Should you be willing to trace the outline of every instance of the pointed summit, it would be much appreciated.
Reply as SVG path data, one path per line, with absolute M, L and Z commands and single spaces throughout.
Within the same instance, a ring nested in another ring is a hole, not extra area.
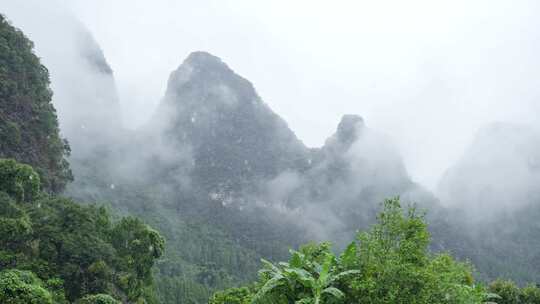
M 208 81 L 218 81 L 227 75 L 235 73 L 219 58 L 206 52 L 198 51 L 190 54 L 178 68 L 178 69 L 171 74 L 168 85 L 169 89 L 179 88 L 180 87 L 189 80 L 193 78 L 202 78 Z
M 325 144 L 321 149 L 322 153 L 340 154 L 345 152 L 357 141 L 360 136 L 362 131 L 366 128 L 364 121 L 362 117 L 357 115 L 348 114 L 343 116 L 339 124 L 335 133 L 330 137 L 326 140 Z
M 339 141 L 343 143 L 351 143 L 355 141 L 358 137 L 360 131 L 364 126 L 364 121 L 362 117 L 355 115 L 348 114 L 343 116 L 338 126 L 337 130 L 336 135 Z
M 108 75 L 112 75 L 113 71 L 106 59 L 106 58 L 102 49 L 88 29 L 87 29 L 81 25 L 81 28 L 76 28 L 77 34 L 76 38 L 79 49 L 80 55 L 86 62 L 89 66 L 89 68 L 97 72 Z
M 194 169 L 193 176 L 197 184 L 213 191 L 217 188 L 227 191 L 239 189 L 262 178 L 271 178 L 283 170 L 296 168 L 299 163 L 306 162 L 308 150 L 288 127 L 285 121 L 271 110 L 261 99 L 250 82 L 237 74 L 220 59 L 206 52 L 194 52 L 171 74 L 166 95 L 159 109 L 154 121 L 164 135 L 183 146 L 188 146 L 192 149 L 194 157 Z
M 196 103 L 214 104 L 217 106 L 224 104 L 230 106 L 236 106 L 240 103 L 248 104 L 246 103 L 262 104 L 253 86 L 250 82 L 238 75 L 231 69 L 219 58 L 206 52 L 198 51 L 190 54 L 176 70 L 172 72 L 168 82 L 168 86 L 166 94 L 166 98 L 169 102 Z M 186 95 L 195 91 L 201 91 L 205 91 L 205 95 L 192 96 Z
M 224 67 L 228 68 L 227 66 L 220 58 L 209 53 L 204 51 L 197 51 L 193 52 L 188 56 L 184 62 L 184 64 L 190 64 L 193 66 L 210 67 L 208 66 L 220 67 Z

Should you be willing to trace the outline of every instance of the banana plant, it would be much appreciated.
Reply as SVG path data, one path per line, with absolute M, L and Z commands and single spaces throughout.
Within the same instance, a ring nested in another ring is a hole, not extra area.
M 276 294 L 284 295 L 290 300 L 294 300 L 296 304 L 322 304 L 323 297 L 331 297 L 340 299 L 344 298 L 344 293 L 333 285 L 338 281 L 347 276 L 359 273 L 359 270 L 351 270 L 335 273 L 336 258 L 331 253 L 327 253 L 324 258 L 322 265 L 314 261 L 310 260 L 302 253 L 295 251 L 291 251 L 292 255 L 289 263 L 279 263 L 277 266 L 263 259 L 262 261 L 265 267 L 260 273 L 262 277 L 268 278 L 253 299 L 252 304 L 258 304 L 271 299 Z

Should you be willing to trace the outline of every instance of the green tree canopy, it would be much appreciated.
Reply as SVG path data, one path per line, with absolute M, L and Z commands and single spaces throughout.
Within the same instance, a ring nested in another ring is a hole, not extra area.
M 340 256 L 335 256 L 327 243 L 318 245 L 312 244 L 301 247 L 299 251 L 291 251 L 291 259 L 286 263 L 274 264 L 263 260 L 264 267 L 260 272 L 260 278 L 253 289 L 247 288 L 233 289 L 217 293 L 211 299 L 211 304 L 242 304 L 246 303 L 259 304 L 284 304 L 293 303 L 302 304 L 337 303 L 426 304 L 440 303 L 448 304 L 483 303 L 489 296 L 481 286 L 474 283 L 470 265 L 456 261 L 448 254 L 433 255 L 428 251 L 429 235 L 423 214 L 417 212 L 415 208 L 402 209 L 398 198 L 385 200 L 377 223 L 368 231 L 358 234 L 357 241 L 351 243 Z
M 115 225 L 111 232 L 111 240 L 117 254 L 117 262 L 123 272 L 121 276 L 120 283 L 124 290 L 126 290 L 129 298 L 134 300 L 142 296 L 145 289 L 144 287 L 152 284 L 152 278 L 151 271 L 155 261 L 158 258 L 163 254 L 165 241 L 162 236 L 156 231 L 138 219 L 133 217 L 128 217 L 123 219 Z
M 53 299 L 55 304 L 74 302 L 89 295 L 95 295 L 92 299 L 96 301 L 106 299 L 102 294 L 107 294 L 120 299 L 126 298 L 133 302 L 156 303 L 153 290 L 152 266 L 164 251 L 164 240 L 158 232 L 136 218 L 123 218 L 114 223 L 107 209 L 102 207 L 80 205 L 69 199 L 53 196 L 39 191 L 39 178 L 30 166 L 20 164 L 12 160 L 0 160 L 0 269 L 17 269 L 6 275 L 6 280 L 22 279 L 16 290 L 29 289 L 23 283 L 32 285 L 32 291 L 44 297 L 48 295 Z M 37 277 L 44 282 L 43 287 Z
M 110 296 L 105 294 L 98 294 L 96 295 L 89 295 L 84 297 L 76 302 L 76 304 L 119 304 L 121 303 Z
M 44 288 L 41 281 L 32 273 L 28 271 L 13 270 L 5 270 L 0 273 L 0 302 L 6 304 L 52 304 L 53 302 L 51 293 Z
M 39 175 L 28 165 L 18 163 L 12 159 L 0 159 L 0 190 L 15 198 L 19 202 L 32 200 L 39 192 L 40 182 Z
M 535 285 L 528 285 L 520 289 L 514 282 L 500 279 L 493 282 L 489 286 L 489 291 L 497 295 L 497 299 L 494 301 L 498 304 L 540 304 L 540 288 Z

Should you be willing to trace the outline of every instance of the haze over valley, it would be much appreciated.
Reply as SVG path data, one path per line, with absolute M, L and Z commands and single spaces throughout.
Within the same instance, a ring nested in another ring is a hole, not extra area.
M 2 284 L 15 281 L 32 285 L 43 303 L 358 303 L 538 303 L 540 276 L 540 171 L 539 44 L 538 5 L 535 1 L 458 1 L 451 4 L 426 1 L 395 2 L 285 3 L 218 2 L 72 1 L 1 1 L 0 52 L 0 220 L 0 273 L 0 300 L 20 289 Z M 518 302 L 507 302 L 512 291 Z

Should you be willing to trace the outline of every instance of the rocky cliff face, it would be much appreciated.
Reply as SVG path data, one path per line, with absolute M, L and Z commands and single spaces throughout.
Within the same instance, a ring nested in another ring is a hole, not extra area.
M 166 94 L 149 128 L 165 143 L 169 146 L 168 150 L 187 149 L 192 160 L 191 184 L 210 196 L 230 200 L 232 196 L 246 201 L 244 194 L 255 195 L 248 204 L 260 201 L 264 204 L 275 204 L 258 196 L 268 192 L 267 183 L 282 189 L 279 185 L 283 176 L 295 176 L 286 188 L 292 193 L 284 195 L 289 203 L 297 201 L 296 205 L 308 205 L 306 201 L 324 202 L 330 200 L 342 201 L 346 195 L 348 201 L 361 205 L 363 200 L 358 197 L 370 196 L 369 200 L 383 199 L 383 195 L 401 195 L 411 183 L 404 168 L 401 158 L 389 141 L 382 135 L 366 127 L 362 118 L 354 115 L 345 115 L 339 124 L 336 132 L 320 149 L 308 149 L 297 138 L 284 121 L 263 102 L 250 82 L 235 73 L 217 57 L 204 52 L 195 52 L 190 55 L 170 77 Z
M 284 121 L 269 108 L 261 99 L 250 82 L 238 75 L 217 57 L 203 52 L 195 52 L 190 55 L 177 70 L 171 74 L 166 95 L 153 121 L 154 126 L 158 126 L 162 136 L 181 146 L 190 146 L 193 162 L 192 183 L 208 191 L 227 192 L 237 192 L 250 186 L 256 180 L 272 178 L 282 171 L 289 169 L 301 169 L 307 166 L 308 150 L 297 138 Z
M 141 131 L 138 148 L 130 149 L 139 164 L 152 163 L 152 168 L 143 170 L 147 176 L 152 176 L 152 181 L 170 185 L 174 197 L 191 197 L 191 206 L 202 201 L 210 201 L 239 212 L 235 217 L 250 216 L 249 210 L 266 213 L 284 225 L 295 226 L 321 239 L 335 239 L 338 235 L 345 240 L 357 229 L 370 223 L 381 201 L 386 197 L 400 195 L 413 198 L 424 191 L 410 180 L 398 151 L 385 136 L 367 127 L 360 116 L 344 115 L 335 132 L 321 148 L 309 149 L 297 138 L 284 121 L 263 102 L 250 82 L 235 73 L 219 58 L 204 52 L 194 52 L 170 76 L 166 93 L 152 120 Z M 124 157 L 122 163 L 130 162 Z

